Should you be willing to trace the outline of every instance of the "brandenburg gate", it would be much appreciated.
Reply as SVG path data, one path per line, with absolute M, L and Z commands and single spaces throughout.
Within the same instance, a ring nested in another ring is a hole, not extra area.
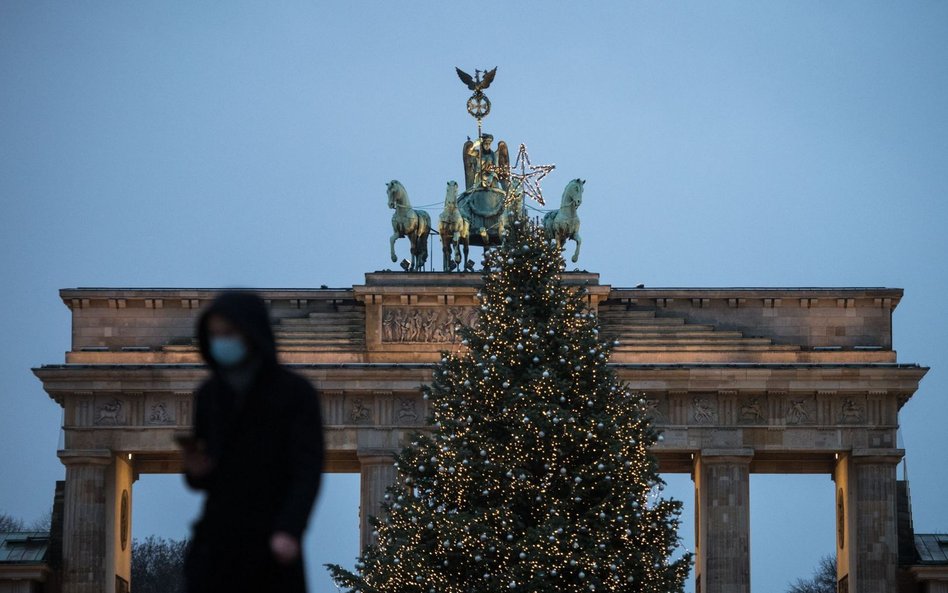
M 694 577 L 702 593 L 750 591 L 749 480 L 751 473 L 825 473 L 835 480 L 834 506 L 837 516 L 837 570 L 840 587 L 858 593 L 888 593 L 897 589 L 896 466 L 904 455 L 896 440 L 899 408 L 914 394 L 927 368 L 899 362 L 892 344 L 892 314 L 903 294 L 899 288 L 675 288 L 617 288 L 600 283 L 597 273 L 565 273 L 567 283 L 588 286 L 589 307 L 598 311 L 603 335 L 620 340 L 611 362 L 622 378 L 642 393 L 665 438 L 654 449 L 663 471 L 692 474 L 696 505 Z M 209 289 L 79 289 L 61 290 L 61 298 L 72 314 L 72 343 L 64 362 L 34 369 L 48 394 L 64 409 L 64 444 L 58 455 L 66 467 L 63 580 L 65 593 L 112 593 L 129 586 L 131 546 L 130 521 L 135 480 L 141 473 L 178 473 L 182 468 L 173 436 L 191 425 L 192 391 L 206 374 L 192 336 L 196 317 L 217 292 Z M 423 430 L 427 409 L 420 392 L 442 350 L 458 348 L 454 327 L 474 320 L 479 273 L 367 273 L 364 284 L 340 289 L 260 289 L 271 309 L 282 361 L 309 378 L 319 391 L 326 428 L 329 472 L 360 472 L 362 543 L 371 537 L 366 518 L 377 511 L 386 487 L 394 478 L 392 456 L 414 431 Z

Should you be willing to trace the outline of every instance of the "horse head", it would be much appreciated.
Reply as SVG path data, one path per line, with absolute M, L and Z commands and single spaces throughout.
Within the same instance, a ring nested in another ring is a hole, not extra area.
M 446 183 L 446 191 L 444 204 L 445 208 L 452 207 L 456 207 L 457 205 L 458 186 L 457 181 L 451 180 Z
M 564 190 L 561 201 L 561 207 L 567 207 L 578 208 L 582 202 L 582 196 L 585 182 L 586 181 L 578 178 L 569 182 Z
M 407 203 L 407 192 L 400 182 L 396 180 L 393 180 L 387 183 L 388 206 L 390 209 L 394 209 L 404 203 Z

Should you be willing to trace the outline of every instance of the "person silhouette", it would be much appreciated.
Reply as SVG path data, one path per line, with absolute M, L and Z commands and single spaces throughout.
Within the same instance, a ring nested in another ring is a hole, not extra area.
M 195 392 L 193 433 L 180 439 L 186 481 L 191 487 L 206 492 L 202 514 L 195 524 L 185 563 L 185 582 L 188 593 L 225 592 L 306 592 L 306 585 L 300 543 L 320 487 L 324 453 L 321 416 L 317 393 L 306 379 L 279 364 L 267 307 L 260 297 L 250 292 L 236 291 L 219 294 L 196 323 L 201 353 L 212 374 Z

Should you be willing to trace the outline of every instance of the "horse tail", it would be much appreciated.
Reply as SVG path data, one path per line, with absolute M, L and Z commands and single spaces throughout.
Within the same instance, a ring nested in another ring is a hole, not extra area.
M 428 239 L 431 229 L 431 222 L 429 214 L 425 211 L 421 210 L 415 210 L 418 217 L 418 225 L 416 238 L 417 250 L 417 255 L 421 257 L 422 266 L 429 256 L 428 247 Z
M 431 222 L 429 214 L 425 211 L 421 210 L 417 210 L 415 211 L 419 219 L 419 235 L 425 237 L 429 236 L 431 229 Z

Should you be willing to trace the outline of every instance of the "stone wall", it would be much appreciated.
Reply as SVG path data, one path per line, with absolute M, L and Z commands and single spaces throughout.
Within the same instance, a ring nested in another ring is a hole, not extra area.
M 891 315 L 902 296 L 902 289 L 876 289 L 856 288 L 768 289 L 744 288 L 727 289 L 705 288 L 675 289 L 630 289 L 614 288 L 609 297 L 633 308 L 654 308 L 665 314 L 685 317 L 689 322 L 714 324 L 719 330 L 740 330 L 751 336 L 771 337 L 779 344 L 793 344 L 814 348 L 867 348 L 892 349 Z
M 130 352 L 154 350 L 167 345 L 187 345 L 192 343 L 195 323 L 202 310 L 220 290 L 209 289 L 65 289 L 60 291 L 61 298 L 72 311 L 72 351 L 125 351 Z M 258 292 L 269 302 L 272 317 L 276 321 L 286 318 L 303 317 L 312 312 L 329 311 L 347 302 L 354 305 L 352 289 L 298 289 L 290 290 L 266 289 Z

